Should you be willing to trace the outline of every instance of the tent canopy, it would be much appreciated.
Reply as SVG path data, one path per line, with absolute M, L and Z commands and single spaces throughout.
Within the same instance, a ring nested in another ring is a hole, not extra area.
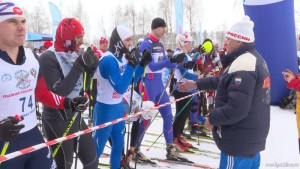
M 53 39 L 51 35 L 43 33 L 35 33 L 27 32 L 26 41 L 44 41 L 48 40 L 52 41 Z

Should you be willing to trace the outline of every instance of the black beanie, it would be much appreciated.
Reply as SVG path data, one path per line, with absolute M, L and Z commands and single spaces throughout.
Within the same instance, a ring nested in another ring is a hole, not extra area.
M 152 30 L 157 28 L 160 27 L 166 27 L 166 25 L 165 21 L 161 18 L 156 18 L 154 19 L 153 20 L 151 26 L 151 28 Z

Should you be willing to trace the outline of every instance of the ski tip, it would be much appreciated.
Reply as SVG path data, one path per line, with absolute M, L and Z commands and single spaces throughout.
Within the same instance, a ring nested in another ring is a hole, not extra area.
M 147 148 L 146 151 L 149 151 L 149 148 Z

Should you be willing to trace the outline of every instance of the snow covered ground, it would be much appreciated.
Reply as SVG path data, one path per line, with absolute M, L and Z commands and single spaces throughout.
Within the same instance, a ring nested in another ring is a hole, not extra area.
M 300 161 L 298 149 L 297 129 L 296 124 L 296 117 L 293 110 L 283 110 L 276 106 L 271 106 L 271 123 L 270 132 L 267 139 L 266 149 L 261 153 L 261 168 L 264 169 L 292 168 L 299 169 L 300 167 Z M 197 145 L 197 141 L 190 142 L 196 147 L 205 152 L 196 151 L 192 154 L 181 153 L 186 157 L 190 160 L 198 164 L 204 164 L 214 168 L 218 168 L 219 164 L 219 154 L 220 152 L 214 143 L 213 140 L 200 138 L 200 145 Z M 146 155 L 151 158 L 165 158 L 166 151 L 165 148 L 165 142 L 164 137 L 159 138 L 159 139 L 149 151 L 145 151 L 152 143 L 162 131 L 162 118 L 158 117 L 153 124 L 149 129 L 148 134 L 145 135 L 142 145 L 141 151 Z M 155 168 L 189 169 L 195 168 L 195 167 L 179 165 L 180 164 L 173 164 L 163 163 L 155 161 L 159 165 Z M 146 165 L 138 164 L 137 168 L 149 169 L 154 167 L 150 165 Z M 109 158 L 100 158 L 100 162 L 105 163 L 109 163 Z M 104 152 L 109 153 L 110 149 L 106 147 Z M 134 168 L 134 163 L 129 164 Z M 77 168 L 82 168 L 80 163 Z M 174 105 L 171 106 L 174 112 Z

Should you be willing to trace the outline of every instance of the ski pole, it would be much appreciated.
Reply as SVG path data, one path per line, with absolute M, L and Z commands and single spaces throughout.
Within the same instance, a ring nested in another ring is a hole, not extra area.
M 152 119 L 148 124 L 145 130 L 146 131 L 151 125 L 158 115 L 159 111 L 160 110 L 158 110 L 154 117 Z M 169 95 L 170 97 L 172 93 L 173 95 L 174 90 L 175 92 L 176 86 L 177 88 L 180 82 L 186 74 L 187 72 L 187 70 L 186 70 L 183 75 L 177 83 L 170 95 Z M 158 103 L 159 106 L 159 103 L 165 90 L 165 88 L 162 94 L 161 93 L 160 99 Z
M 183 79 L 186 74 L 187 74 L 188 70 L 186 70 L 180 79 L 175 86 L 173 90 L 169 96 L 171 96 L 179 85 L 180 83 Z
M 9 142 L 5 142 L 3 148 L 2 148 L 0 156 L 4 156 L 8 148 L 9 144 Z M 23 120 L 21 116 L 17 115 L 15 115 L 14 118 L 18 120 L 19 120 L 19 122 Z M 1 161 L 0 164 L 1 166 Z
M 93 103 L 94 99 L 97 99 L 95 98 L 94 98 L 92 94 L 93 88 L 94 87 L 93 84 L 93 79 L 91 76 L 90 84 L 89 95 L 90 103 Z M 93 105 L 90 104 L 89 109 L 89 126 L 92 126 L 93 122 L 93 107 L 94 109 Z
M 159 98 L 158 102 L 156 103 L 159 105 L 163 95 L 166 90 L 166 89 L 169 85 L 169 83 L 170 83 L 172 78 L 173 78 L 175 71 L 177 68 L 179 64 L 176 64 L 175 68 L 173 69 L 171 74 L 166 84 L 162 93 Z
M 140 124 L 142 120 L 141 121 L 141 117 L 139 117 L 138 120 L 138 136 L 136 141 L 135 154 L 136 154 L 135 161 L 135 169 L 136 169 L 137 165 L 138 157 L 137 151 L 139 142 L 140 138 L 139 140 L 140 134 L 139 135 L 140 131 Z M 143 105 L 143 100 L 145 85 L 145 77 L 146 71 L 146 67 L 145 65 L 144 69 L 142 81 L 143 81 L 142 84 L 141 100 L 141 110 Z
M 197 145 L 200 145 L 200 139 L 199 141 L 200 135 L 199 137 L 200 129 L 200 125 L 199 127 L 200 123 L 199 120 L 200 122 L 200 110 L 199 106 L 200 106 L 199 102 L 200 98 L 200 94 L 198 94 L 197 97 L 197 117 L 198 115 L 197 121 L 198 125 L 197 130 L 198 128 L 198 135 L 197 133 L 198 137 L 197 135 L 198 142 Z
M 78 154 L 79 152 L 79 144 L 80 136 L 77 137 L 76 147 L 75 154 L 76 152 L 75 165 L 75 169 L 77 169 Z M 85 70 L 84 75 L 83 90 L 82 95 L 83 97 L 83 93 L 86 91 L 86 87 L 87 79 L 86 81 L 87 77 L 87 73 Z M 82 113 L 81 111 L 79 119 L 79 129 L 77 130 L 81 131 L 82 114 Z M 89 76 L 90 80 L 92 78 L 92 74 L 94 73 L 90 74 L 89 73 L 90 77 Z M 87 102 L 88 104 L 88 101 Z
M 74 122 L 78 114 L 78 112 L 74 112 L 76 113 L 73 115 L 71 120 L 67 128 L 63 134 L 62 137 L 65 137 L 68 133 Z M 56 155 L 62 144 L 62 142 L 60 142 L 56 147 L 52 154 L 53 159 Z
M 129 116 L 132 110 L 133 96 L 134 84 L 135 76 L 135 72 L 133 72 L 133 75 L 131 85 L 132 85 L 131 88 L 130 105 L 129 103 L 129 111 L 128 114 L 129 112 Z M 128 150 L 129 146 L 129 137 L 130 133 L 129 135 L 130 127 L 130 122 L 128 122 L 128 129 L 127 140 L 126 151 Z M 127 163 L 128 157 L 128 155 L 125 155 L 125 163 Z
M 193 95 L 184 106 L 174 118 L 173 122 L 178 118 L 176 117 L 180 117 L 179 116 L 187 106 L 193 99 L 195 96 L 196 95 Z M 158 136 L 158 137 L 151 145 L 148 149 L 145 150 L 148 151 L 149 151 L 159 138 L 162 136 L 163 132 Z

